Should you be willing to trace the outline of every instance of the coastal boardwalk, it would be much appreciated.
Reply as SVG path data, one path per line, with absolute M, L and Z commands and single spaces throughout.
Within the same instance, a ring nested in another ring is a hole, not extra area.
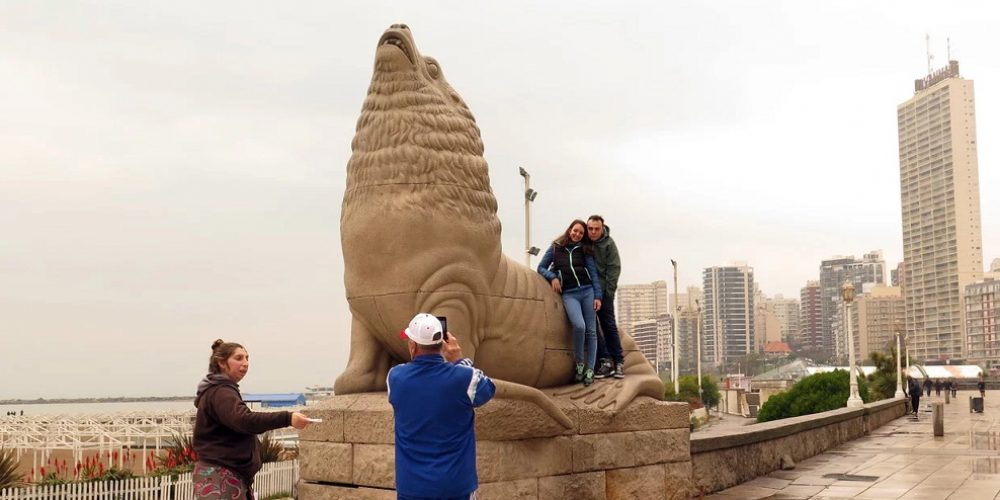
M 958 500 L 1000 499 L 1000 392 L 986 392 L 985 413 L 969 413 L 969 395 L 978 395 L 977 391 L 959 391 L 957 397 L 944 406 L 944 437 L 933 437 L 931 403 L 944 401 L 944 396 L 921 397 L 921 410 L 918 417 L 905 416 L 888 423 L 865 436 L 798 463 L 794 469 L 775 472 L 706 497 L 713 500 L 792 499 L 831 498 Z

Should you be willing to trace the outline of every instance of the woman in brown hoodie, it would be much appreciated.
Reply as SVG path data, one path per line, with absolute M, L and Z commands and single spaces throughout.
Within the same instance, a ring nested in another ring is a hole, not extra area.
M 243 401 L 238 384 L 246 374 L 249 367 L 249 357 L 242 345 L 220 340 L 213 342 L 209 366 L 209 372 L 199 384 L 194 402 L 198 410 L 194 429 L 193 444 L 197 457 L 193 477 L 195 498 L 253 499 L 252 486 L 254 477 L 262 465 L 257 444 L 257 435 L 274 429 L 291 426 L 301 430 L 310 422 L 303 414 L 295 412 L 252 412 Z

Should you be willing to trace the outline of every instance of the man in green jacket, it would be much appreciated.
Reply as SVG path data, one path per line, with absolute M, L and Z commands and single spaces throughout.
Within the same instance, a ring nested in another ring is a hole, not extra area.
M 600 361 L 595 374 L 595 378 L 605 378 L 612 375 L 616 378 L 624 378 L 624 358 L 615 316 L 614 299 L 621 268 L 619 253 L 616 244 L 610 236 L 610 230 L 600 215 L 591 215 L 586 223 L 589 239 L 594 242 L 595 259 L 603 290 L 603 298 L 597 316 L 603 335 L 598 335 L 597 355 Z

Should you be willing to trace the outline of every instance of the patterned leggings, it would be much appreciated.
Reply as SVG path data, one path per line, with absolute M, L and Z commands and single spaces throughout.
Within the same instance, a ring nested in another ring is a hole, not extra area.
M 235 473 L 228 469 L 220 466 L 199 462 L 195 464 L 192 475 L 195 499 L 234 500 L 254 500 L 253 493 Z

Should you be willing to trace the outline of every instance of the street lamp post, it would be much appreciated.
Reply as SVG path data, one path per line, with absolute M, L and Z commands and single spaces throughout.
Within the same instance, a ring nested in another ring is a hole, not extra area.
M 530 268 L 531 255 L 537 256 L 540 250 L 536 247 L 530 246 L 530 203 L 534 201 L 538 193 L 534 190 L 530 188 L 530 175 L 523 167 L 519 167 L 519 173 L 524 178 L 525 188 L 524 194 L 525 202 L 525 265 Z
M 846 326 L 849 360 L 849 369 L 850 395 L 847 401 L 847 408 L 858 408 L 863 406 L 863 401 L 859 396 L 855 370 L 855 360 L 853 336 L 850 313 L 850 307 L 854 299 L 855 289 L 852 283 L 847 280 L 842 287 L 842 296 L 844 304 L 844 319 Z
M 897 329 L 896 334 L 896 354 L 897 382 L 896 390 L 894 396 L 897 398 L 901 398 L 905 397 L 902 387 L 901 362 L 901 350 L 900 333 Z
M 677 262 L 672 259 L 670 261 L 673 268 L 674 290 L 674 318 L 672 323 L 673 335 L 673 350 L 671 375 L 674 383 L 674 393 L 679 395 L 679 343 L 677 333 L 677 324 L 679 320 L 680 310 L 680 306 L 678 300 L 679 295 L 677 273 Z
M 697 376 L 699 392 L 699 399 L 702 394 L 702 385 L 701 356 L 702 358 L 701 349 L 701 344 L 702 340 L 701 335 L 701 309 L 700 300 L 696 299 L 696 334 L 697 356 Z

